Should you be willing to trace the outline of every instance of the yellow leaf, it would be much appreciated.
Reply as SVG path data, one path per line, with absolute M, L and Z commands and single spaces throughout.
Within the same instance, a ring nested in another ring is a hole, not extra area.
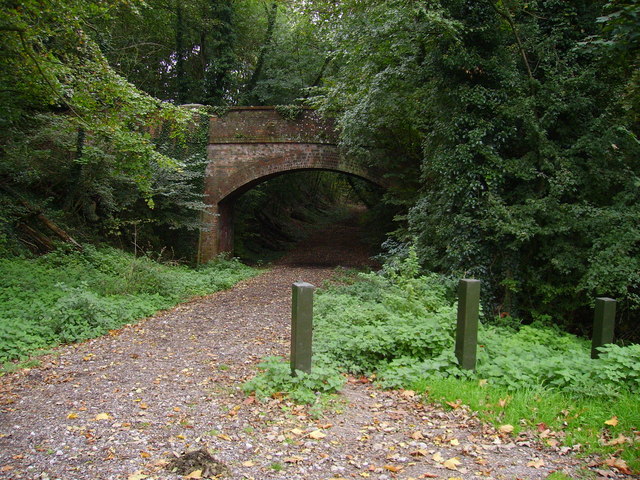
M 407 398 L 411 398 L 415 396 L 415 391 L 411 390 L 403 390 L 401 394 L 403 397 Z
M 401 466 L 385 465 L 383 468 L 387 470 L 392 472 L 397 473 L 403 470 L 404 467 Z
M 499 431 L 502 433 L 509 433 L 513 432 L 514 428 L 513 425 L 507 424 L 506 424 L 499 427 Z
M 184 477 L 186 479 L 202 479 L 202 471 L 201 469 L 199 470 L 195 470 L 191 472 L 191 473 Z
M 231 441 L 232 440 L 230 436 L 226 434 L 221 434 L 223 433 L 216 435 L 218 439 L 219 438 L 227 441 Z
M 241 464 L 246 467 L 251 467 L 255 465 L 256 464 L 252 461 L 246 461 Z
M 445 462 L 444 461 L 444 456 L 443 458 L 440 452 L 436 452 L 432 457 L 433 460 L 439 463 Z
M 138 471 L 134 473 L 129 475 L 127 478 L 127 480 L 143 480 L 149 477 L 147 476 L 149 475 L 145 475 L 140 472 L 142 471 Z
M 97 415 L 96 414 L 95 420 L 98 421 L 104 420 L 108 420 L 112 417 L 107 413 L 101 413 Z
M 453 446 L 458 446 L 460 444 L 459 440 L 454 438 L 455 439 L 450 440 L 450 444 Z
M 428 456 L 428 451 L 427 451 L 423 449 L 420 449 L 410 452 L 410 455 L 413 456 Z
M 488 384 L 488 380 L 484 379 L 480 379 L 482 380 L 479 380 L 478 385 L 481 387 L 483 387 L 487 385 Z
M 145 403 L 140 403 L 139 408 L 143 409 L 147 409 L 148 407 L 149 406 Z
M 326 437 L 326 434 L 319 430 L 314 430 L 316 431 L 311 432 L 308 436 L 313 439 L 318 440 L 322 439 Z
M 74 419 L 78 418 L 78 414 L 73 412 L 72 412 L 67 415 L 67 419 Z
M 365 472 L 361 472 L 360 474 L 359 472 L 359 475 L 365 478 L 367 478 L 371 476 L 369 473 Z
M 185 440 L 187 438 L 183 435 L 181 434 L 177 434 L 179 435 L 176 435 L 176 439 L 177 438 L 181 440 Z
M 142 458 L 150 458 L 151 456 L 151 454 L 147 452 L 143 451 L 139 453 Z
M 416 431 L 411 434 L 411 438 L 415 440 L 419 440 L 424 438 L 424 437 L 421 431 Z
M 297 428 L 295 428 L 290 431 L 290 432 L 297 436 L 302 435 L 304 432 L 304 430 Z
M 452 458 L 447 460 L 442 464 L 448 469 L 453 470 L 457 470 L 457 467 L 462 463 L 455 457 Z
M 530 461 L 527 463 L 527 467 L 532 467 L 538 469 L 545 465 L 543 460 L 539 459 L 535 459 L 535 460 Z
M 614 427 L 618 425 L 618 418 L 617 416 L 613 416 L 612 418 L 604 422 L 607 425 L 614 426 Z

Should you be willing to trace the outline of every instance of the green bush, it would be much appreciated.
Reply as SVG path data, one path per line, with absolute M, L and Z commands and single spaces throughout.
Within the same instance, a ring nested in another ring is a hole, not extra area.
M 296 370 L 296 375 L 292 377 L 290 364 L 281 358 L 281 357 L 266 357 L 258 366 L 261 373 L 245 383 L 242 390 L 246 393 L 255 393 L 256 397 L 264 399 L 278 393 L 286 393 L 294 402 L 309 404 L 315 403 L 318 395 L 325 393 L 335 393 L 343 386 L 345 379 L 343 375 L 325 359 L 316 356 L 313 360 L 314 365 L 311 374 Z
M 97 248 L 86 245 L 81 252 L 60 249 L 47 255 L 31 259 L 17 257 L 0 259 L 0 274 L 4 281 L 0 291 L 0 363 L 26 357 L 43 347 L 91 338 L 174 305 L 179 301 L 224 289 L 253 274 L 254 270 L 234 260 L 220 259 L 195 269 L 184 266 L 163 265 L 147 257 L 136 257 L 113 248 Z
M 360 282 L 349 285 L 334 286 L 318 293 L 315 308 L 314 351 L 328 358 L 343 371 L 369 375 L 375 373 L 380 383 L 387 387 L 408 387 L 420 379 L 449 377 L 487 379 L 489 383 L 515 391 L 522 388 L 543 387 L 578 396 L 608 396 L 622 392 L 640 392 L 640 345 L 621 347 L 614 345 L 603 346 L 601 357 L 596 360 L 590 359 L 590 343 L 555 327 L 539 323 L 523 326 L 515 319 L 502 319 L 494 324 L 480 325 L 477 371 L 473 373 L 461 370 L 454 355 L 456 311 L 451 280 L 434 274 L 418 276 L 414 254 L 410 251 L 405 259 L 385 268 L 380 274 L 360 274 Z

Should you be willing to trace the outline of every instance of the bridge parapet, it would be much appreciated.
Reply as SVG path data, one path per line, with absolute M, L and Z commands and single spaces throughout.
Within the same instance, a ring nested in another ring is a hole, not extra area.
M 209 144 L 246 143 L 283 143 L 336 144 L 338 139 L 332 119 L 324 119 L 314 110 L 309 108 L 282 106 L 284 107 L 261 106 L 259 107 L 234 107 L 223 115 L 212 117 L 210 122 L 209 139 Z

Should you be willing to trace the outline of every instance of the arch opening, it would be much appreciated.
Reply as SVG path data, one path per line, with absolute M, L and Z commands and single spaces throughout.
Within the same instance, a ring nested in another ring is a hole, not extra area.
M 327 211 L 338 212 L 343 207 L 354 206 L 359 203 L 366 208 L 354 186 L 360 183 L 346 179 L 357 179 L 382 191 L 384 187 L 368 178 L 348 172 L 325 168 L 297 168 L 255 178 L 229 193 L 217 203 L 217 229 L 219 253 L 229 253 L 253 260 L 266 255 L 268 250 L 277 251 L 282 246 L 299 240 L 303 230 L 312 227 L 314 216 L 328 215 Z M 260 197 L 248 198 L 252 193 L 260 189 L 267 197 L 260 205 Z M 236 249 L 236 238 L 240 241 L 239 249 Z M 258 253 L 260 244 L 263 248 L 262 252 Z M 284 189 L 279 195 L 277 189 Z M 254 241 L 246 240 L 253 237 Z M 318 173 L 319 175 L 304 175 Z M 252 219 L 251 213 L 256 214 Z

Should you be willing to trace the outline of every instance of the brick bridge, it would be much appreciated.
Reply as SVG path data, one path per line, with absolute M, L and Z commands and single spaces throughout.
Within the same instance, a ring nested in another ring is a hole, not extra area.
M 204 216 L 208 229 L 200 234 L 198 257 L 199 262 L 206 262 L 221 252 L 233 252 L 233 239 L 234 203 L 236 198 L 260 183 L 284 173 L 306 170 L 326 170 L 339 172 L 360 177 L 382 186 L 386 183 L 382 176 L 344 157 L 337 148 L 337 136 L 332 122 L 321 118 L 313 109 L 306 109 L 287 116 L 287 112 L 273 107 L 235 107 L 222 116 L 213 116 L 210 121 L 208 153 L 208 164 L 205 177 L 205 201 L 208 206 L 208 214 Z

